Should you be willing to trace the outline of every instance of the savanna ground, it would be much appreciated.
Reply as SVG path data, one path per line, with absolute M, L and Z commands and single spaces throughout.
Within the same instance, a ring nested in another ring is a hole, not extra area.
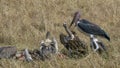
M 46 62 L 38 61 L 34 61 L 34 63 L 31 63 L 19 61 L 11 59 L 1 59 L 0 62 L 0 68 L 120 68 L 120 0 L 0 0 L 0 46 L 6 46 L 10 45 L 15 46 L 20 50 L 21 49 L 27 48 L 32 49 L 39 48 L 39 44 L 42 39 L 45 39 L 45 35 L 47 31 L 51 31 L 51 35 L 52 34 L 56 37 L 59 44 L 59 52 L 63 47 L 63 46 L 59 41 L 59 34 L 61 33 L 65 33 L 65 31 L 62 25 L 66 21 L 68 25 L 72 21 L 73 15 L 76 11 L 80 11 L 81 13 L 82 18 L 84 18 L 99 25 L 101 27 L 109 34 L 111 38 L 110 42 L 102 38 L 100 38 L 108 48 L 109 55 L 106 59 L 96 53 L 93 53 L 89 48 L 89 54 L 87 57 L 80 59 L 70 59 L 72 58 L 64 59 L 58 59 L 56 58 L 50 61 L 44 61 Z M 88 45 L 89 47 L 89 38 L 82 33 L 80 33 L 77 29 L 73 27 L 73 28 L 77 33 L 81 39 L 85 41 Z

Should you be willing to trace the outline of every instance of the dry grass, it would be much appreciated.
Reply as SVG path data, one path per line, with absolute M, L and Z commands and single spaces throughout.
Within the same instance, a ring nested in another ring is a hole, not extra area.
M 3 68 L 119 68 L 120 66 L 120 0 L 0 0 L 0 46 L 10 45 L 14 45 L 18 47 L 18 49 L 28 48 L 31 49 L 37 48 L 39 47 L 39 43 L 41 40 L 45 38 L 45 34 L 47 31 L 51 31 L 51 32 L 57 39 L 59 41 L 59 34 L 62 32 L 65 32 L 62 26 L 63 23 L 66 22 L 69 24 L 71 22 L 73 15 L 75 11 L 81 11 L 82 17 L 99 25 L 106 31 L 108 32 L 111 38 L 111 41 L 109 42 L 103 39 L 102 39 L 108 48 L 109 54 L 109 58 L 105 59 L 97 54 L 95 53 L 90 53 L 90 55 L 84 58 L 80 59 L 57 59 L 57 58 L 50 61 L 46 61 L 44 62 L 40 61 L 36 61 L 33 63 L 29 63 L 20 61 L 12 60 L 13 59 L 8 60 L 4 59 L 0 60 L 0 67 Z M 89 42 L 89 38 L 85 36 L 77 30 L 76 30 L 82 40 Z M 63 48 L 63 46 L 59 43 L 59 49 Z

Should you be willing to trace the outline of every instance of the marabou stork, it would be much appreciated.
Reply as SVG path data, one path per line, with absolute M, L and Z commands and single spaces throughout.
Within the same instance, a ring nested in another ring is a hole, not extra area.
M 70 25 L 70 28 L 74 22 L 75 24 L 78 28 L 79 29 L 85 32 L 90 35 L 96 35 L 104 37 L 108 40 L 110 41 L 110 38 L 106 32 L 101 28 L 97 25 L 88 21 L 84 19 L 80 19 L 80 13 L 78 12 L 77 11 L 74 15 L 74 17 Z
M 74 17 L 70 25 L 70 28 L 74 22 L 76 27 L 77 26 L 79 30 L 81 30 L 86 33 L 90 35 L 90 38 L 92 38 L 95 36 L 93 35 L 97 36 L 100 36 L 105 38 L 110 41 L 110 38 L 106 32 L 101 28 L 97 25 L 88 21 L 84 19 L 80 19 L 80 17 L 81 17 L 79 12 L 76 12 L 74 15 Z M 98 48 L 99 50 L 99 47 L 97 43 L 96 42 L 98 41 L 96 41 L 94 39 L 92 40 L 96 43 L 95 45 L 96 47 L 95 52 Z

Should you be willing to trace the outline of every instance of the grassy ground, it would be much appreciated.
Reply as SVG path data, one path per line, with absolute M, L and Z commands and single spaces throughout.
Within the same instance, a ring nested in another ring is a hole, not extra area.
M 99 25 L 109 34 L 111 38 L 110 42 L 104 39 L 100 38 L 105 43 L 108 48 L 109 54 L 109 58 L 105 59 L 101 56 L 95 53 L 90 52 L 90 53 L 87 57 L 80 59 L 60 59 L 56 58 L 49 61 L 41 62 L 43 61 L 34 61 L 33 63 L 29 63 L 20 61 L 12 60 L 13 59 L 8 60 L 4 59 L 0 60 L 0 67 L 3 68 L 119 68 L 120 66 L 120 0 L 0 0 L 0 46 L 4 46 L 11 45 L 17 46 L 18 49 L 28 48 L 30 49 L 34 49 L 39 47 L 39 42 L 46 37 L 45 36 L 45 35 L 47 31 L 51 31 L 52 34 L 56 37 L 59 44 L 59 52 L 63 47 L 59 41 L 59 34 L 65 32 L 63 27 L 62 24 L 66 21 L 68 25 L 71 22 L 73 15 L 76 11 L 80 11 L 81 13 L 82 18 L 84 18 Z M 74 29 L 78 34 L 80 38 L 86 42 L 88 42 L 87 44 L 89 45 L 89 38 L 84 35 L 81 33 L 75 28 Z

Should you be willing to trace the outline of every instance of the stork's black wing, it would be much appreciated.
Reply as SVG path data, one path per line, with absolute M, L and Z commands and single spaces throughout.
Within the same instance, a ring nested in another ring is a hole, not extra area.
M 81 23 L 78 24 L 78 27 L 82 29 L 83 31 L 90 34 L 99 35 L 103 35 L 104 33 L 104 31 L 98 26 L 84 19 L 80 20 Z
M 110 39 L 106 32 L 97 25 L 90 22 L 84 19 L 83 19 L 79 21 L 81 22 L 79 24 L 78 22 L 78 27 L 85 32 L 89 34 L 97 35 L 102 36 L 108 39 L 109 41 Z

